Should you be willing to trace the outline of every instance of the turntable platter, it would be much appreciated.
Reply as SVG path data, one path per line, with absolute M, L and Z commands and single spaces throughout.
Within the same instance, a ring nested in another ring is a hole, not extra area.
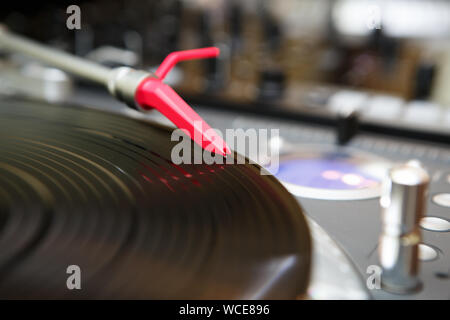
M 175 165 L 170 160 L 171 147 L 170 130 L 163 126 L 90 109 L 50 105 L 24 101 L 0 101 L 0 298 L 155 298 L 159 299 L 294 298 L 305 291 L 309 275 L 310 241 L 308 229 L 301 209 L 296 201 L 273 176 L 260 175 L 260 168 L 253 164 L 231 165 Z M 81 290 L 68 290 L 66 286 L 68 265 L 78 265 L 81 270 Z

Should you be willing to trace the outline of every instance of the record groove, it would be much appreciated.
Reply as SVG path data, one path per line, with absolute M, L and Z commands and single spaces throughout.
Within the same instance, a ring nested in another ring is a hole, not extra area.
M 310 239 L 303 213 L 296 201 L 272 176 L 260 175 L 260 167 L 251 164 L 233 165 L 175 165 L 170 160 L 171 142 L 169 129 L 160 125 L 84 108 L 50 105 L 28 101 L 6 100 L 0 102 L 0 267 L 0 298 L 209 298 L 294 298 L 305 290 L 309 275 Z M 82 271 L 82 289 L 69 291 L 66 287 L 66 267 L 73 264 L 79 265 Z

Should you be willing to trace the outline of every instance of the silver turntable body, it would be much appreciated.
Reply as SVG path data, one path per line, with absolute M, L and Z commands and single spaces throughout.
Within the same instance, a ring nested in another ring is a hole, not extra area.
M 240 128 L 245 130 L 250 128 L 279 129 L 279 140 L 274 143 L 280 154 L 280 171 L 275 174 L 285 186 L 297 199 L 307 214 L 313 241 L 313 265 L 308 296 L 300 298 L 323 299 L 450 299 L 450 150 L 447 144 L 426 142 L 380 134 L 361 132 L 345 146 L 335 145 L 335 134 L 332 128 L 293 121 L 213 109 L 200 104 L 195 110 L 214 127 L 224 131 L 228 128 Z M 0 92 L 4 95 L 23 95 L 50 101 L 62 101 L 125 114 L 131 117 L 155 120 L 168 124 L 167 120 L 156 112 L 140 113 L 104 94 L 99 94 L 96 90 L 73 88 L 71 81 L 64 73 L 40 66 L 24 68 L 6 68 L 7 72 L 3 72 Z M 380 204 L 380 198 L 383 194 L 383 183 L 390 168 L 412 160 L 415 162 L 406 170 L 421 181 L 410 182 L 390 176 L 391 186 L 390 202 L 385 209 Z M 382 210 L 392 210 L 400 222 L 394 226 L 383 218 Z M 297 177 L 295 172 L 304 172 L 309 169 L 314 181 Z M 383 281 L 383 274 L 393 280 L 393 288 Z M 427 177 L 421 177 L 418 167 L 427 172 Z M 396 201 L 400 204 L 394 209 L 389 206 Z M 412 200 L 426 198 L 426 203 Z M 429 185 L 429 193 L 423 188 L 424 184 Z M 398 227 L 402 230 L 398 233 L 391 231 Z M 379 281 L 374 278 L 381 269 Z M 25 80 L 32 84 L 28 86 L 22 85 Z
M 362 174 L 367 173 L 379 182 L 367 188 L 350 189 L 338 192 L 324 188 L 296 187 L 285 183 L 286 188 L 294 194 L 307 214 L 313 241 L 313 263 L 311 280 L 307 298 L 316 299 L 450 299 L 450 240 L 449 209 L 450 179 L 450 150 L 447 145 L 366 133 L 361 133 L 345 146 L 336 146 L 334 129 L 295 122 L 213 109 L 197 105 L 196 109 L 213 127 L 224 131 L 228 128 L 274 128 L 280 130 L 280 165 L 284 155 L 320 154 L 324 151 L 342 152 L 346 160 L 359 165 L 353 169 Z M 407 162 L 412 159 L 419 164 L 428 172 L 430 178 L 426 209 L 423 218 L 417 223 L 422 239 L 418 247 L 418 278 L 421 284 L 420 289 L 402 292 L 394 292 L 376 284 L 375 273 L 383 269 L 380 260 L 379 243 L 382 231 L 381 183 L 389 167 Z M 170 125 L 169 121 L 156 112 L 145 114 L 130 109 L 104 96 L 100 100 L 98 95 L 87 91 L 82 94 L 73 95 L 70 101 L 103 109 L 114 109 L 129 116 L 159 121 Z

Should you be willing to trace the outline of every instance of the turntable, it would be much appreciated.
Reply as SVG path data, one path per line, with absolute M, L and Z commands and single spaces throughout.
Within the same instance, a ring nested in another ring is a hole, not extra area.
M 0 298 L 175 299 L 448 299 L 448 238 L 448 149 L 438 144 L 428 147 L 420 154 L 416 142 L 397 140 L 386 142 L 386 137 L 363 133 L 346 147 L 336 146 L 328 129 L 306 125 L 299 128 L 290 122 L 209 110 L 201 107 L 192 110 L 162 79 L 173 64 L 185 58 L 174 56 L 154 75 L 130 69 L 109 70 L 34 43 L 3 30 L 0 34 L 0 46 L 27 54 L 72 73 L 104 84 L 115 97 L 134 108 L 156 108 L 173 126 L 162 125 L 156 113 L 145 115 L 120 105 L 119 114 L 90 105 L 89 94 L 82 95 L 84 104 L 69 102 L 48 103 L 16 94 L 0 97 Z M 215 128 L 281 128 L 281 138 L 269 145 L 280 152 L 280 169 L 272 175 L 261 175 L 271 162 L 256 164 L 244 156 L 230 150 L 221 138 L 193 125 L 194 120 Z M 198 144 L 192 146 L 191 157 L 203 151 L 242 161 L 222 164 L 175 164 L 171 159 L 171 133 L 176 125 Z M 67 267 L 74 265 L 82 271 L 81 290 L 67 290 Z M 412 143 L 411 150 L 402 154 L 388 154 L 394 143 L 406 147 Z M 219 53 L 211 48 L 200 53 L 200 57 L 211 57 Z M 103 104 L 118 104 L 110 97 L 102 96 Z M 196 50 L 183 57 L 199 57 Z M 370 277 L 373 270 L 378 271 L 381 278 Z

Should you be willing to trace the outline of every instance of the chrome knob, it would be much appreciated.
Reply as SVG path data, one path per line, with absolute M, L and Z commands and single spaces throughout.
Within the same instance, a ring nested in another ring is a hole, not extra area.
M 426 198 L 430 178 L 426 171 L 415 161 L 411 161 L 405 164 L 394 167 L 388 172 L 388 177 L 384 183 L 384 189 L 380 202 L 382 209 L 382 231 L 379 246 L 379 258 L 383 271 L 381 279 L 383 289 L 397 293 L 407 293 L 419 289 L 421 284 L 418 278 L 418 246 L 421 241 L 419 222 L 426 209 Z

